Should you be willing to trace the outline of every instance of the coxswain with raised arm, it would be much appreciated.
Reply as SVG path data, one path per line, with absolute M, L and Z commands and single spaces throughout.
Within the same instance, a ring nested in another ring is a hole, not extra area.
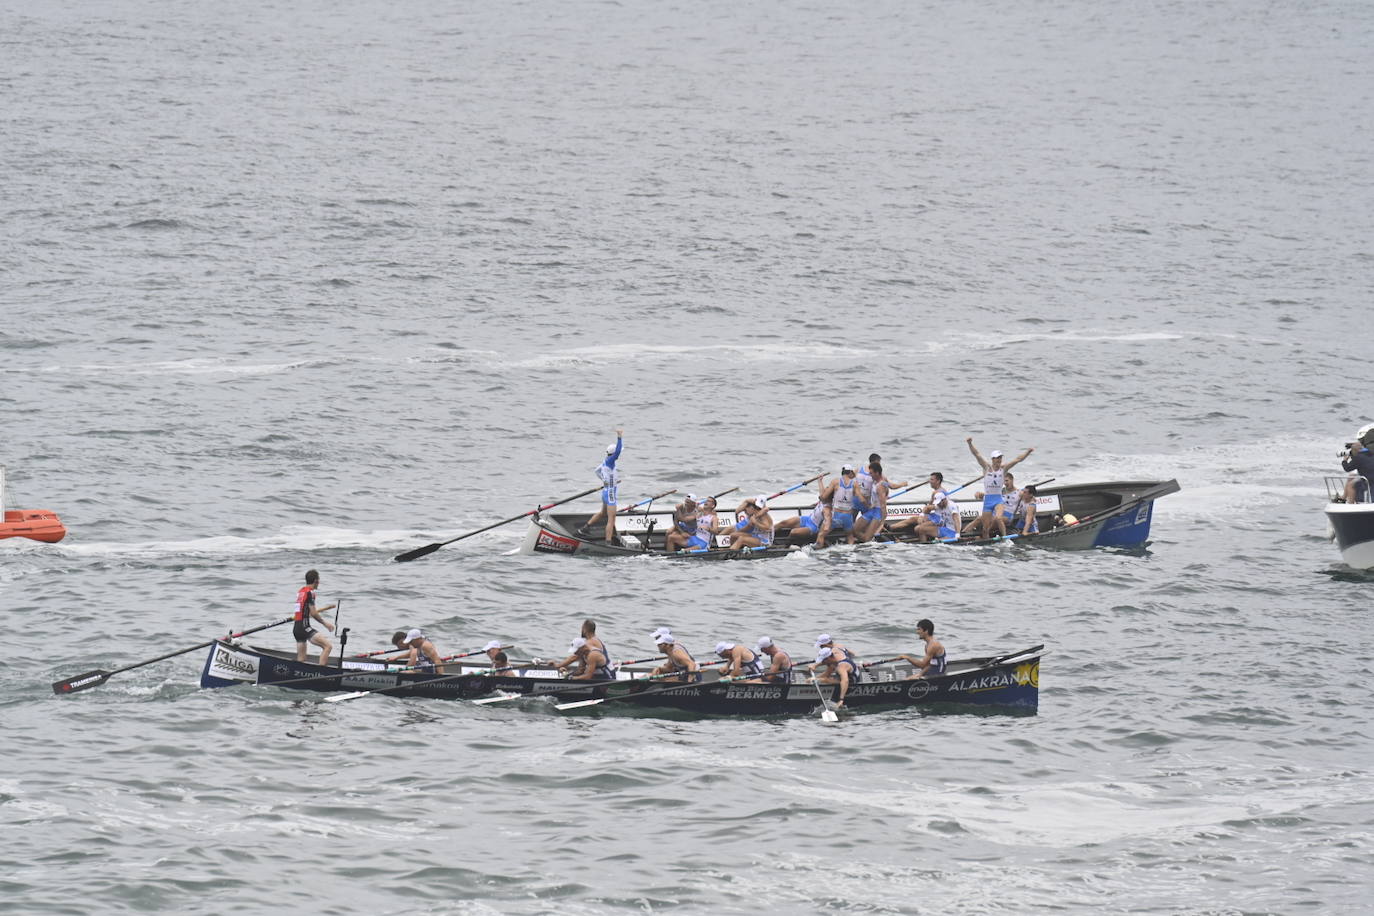
M 1025 459 L 1035 450 L 1030 446 L 1016 458 L 1003 464 L 1003 453 L 999 450 L 995 450 L 990 453 L 989 459 L 985 459 L 974 445 L 972 437 L 966 437 L 966 444 L 984 472 L 983 485 L 983 500 L 982 511 L 976 522 L 983 536 L 989 538 L 994 536 L 995 528 L 994 512 L 1003 499 L 1004 474 Z
M 618 492 L 621 475 L 615 464 L 623 448 L 623 429 L 616 429 L 616 442 L 606 447 L 606 457 L 596 470 L 596 474 L 603 484 L 601 495 L 602 503 L 600 510 L 576 530 L 581 537 L 589 537 L 591 527 L 604 519 L 605 523 L 605 543 L 613 543 L 615 538 Z

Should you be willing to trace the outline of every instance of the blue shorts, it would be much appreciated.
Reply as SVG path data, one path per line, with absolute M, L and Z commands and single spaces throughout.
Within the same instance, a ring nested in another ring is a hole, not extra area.
M 801 527 L 804 527 L 814 533 L 818 533 L 820 526 L 809 516 L 802 519 L 801 523 Z
M 1004 498 L 1002 494 L 988 494 L 984 496 L 982 507 L 982 512 L 991 512 L 1004 502 Z
M 1025 524 L 1025 520 L 1024 516 L 1019 516 L 1008 521 L 1008 527 L 1018 533 Z M 1038 521 L 1033 521 L 1030 529 L 1030 533 L 1039 533 Z
M 617 487 L 612 486 L 603 488 L 602 493 L 602 500 L 604 505 L 609 506 L 617 506 Z
M 854 522 L 854 517 L 849 511 L 835 511 L 832 515 L 832 529 L 842 531 L 852 531 Z
M 735 529 L 741 531 L 742 531 L 746 528 L 751 524 L 747 517 L 736 522 Z
M 864 520 L 869 521 L 877 521 L 882 519 L 886 516 L 881 507 L 877 506 L 873 506 L 861 512 L 859 517 Z
M 702 549 L 709 548 L 710 544 L 706 537 L 698 534 L 693 536 L 688 540 L 687 545 L 690 548 Z
M 957 535 L 955 531 L 952 527 L 946 526 L 940 526 L 938 529 L 938 534 L 940 538 L 945 539 L 953 538 Z

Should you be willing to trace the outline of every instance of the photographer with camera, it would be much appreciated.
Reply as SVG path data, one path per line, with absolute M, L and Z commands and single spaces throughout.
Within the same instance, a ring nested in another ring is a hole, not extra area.
M 1349 471 L 1357 471 L 1359 476 L 1352 476 L 1346 482 L 1343 502 L 1347 503 L 1366 502 L 1371 501 L 1371 488 L 1374 484 L 1374 451 L 1363 442 L 1374 437 L 1368 436 L 1369 428 L 1361 430 L 1361 438 L 1345 444 L 1345 451 L 1341 454 L 1343 470 Z

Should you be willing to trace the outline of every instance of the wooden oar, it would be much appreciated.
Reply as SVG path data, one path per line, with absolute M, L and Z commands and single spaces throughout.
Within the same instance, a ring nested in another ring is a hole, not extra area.
M 810 673 L 810 679 L 818 694 L 824 707 L 821 716 L 821 721 L 829 723 L 839 723 L 839 718 L 837 714 L 822 690 L 816 678 L 814 669 Z
M 391 668 L 378 672 L 367 669 L 349 669 L 329 674 L 321 674 L 281 681 L 273 681 L 261 684 L 260 686 L 283 686 L 320 680 L 338 679 L 344 677 L 372 674 L 389 674 L 423 669 L 423 665 L 418 664 L 413 666 L 403 666 L 395 668 Z M 470 652 L 441 657 L 440 664 L 450 661 L 479 655 L 487 651 L 483 649 Z M 513 646 L 501 646 L 502 650 L 513 648 Z M 345 696 L 354 696 L 353 693 Z
M 593 686 L 603 685 L 610 686 L 627 683 L 661 679 L 666 677 L 679 676 L 680 672 L 675 671 L 657 675 L 650 675 L 640 678 L 631 678 L 625 681 L 599 681 L 589 680 L 579 682 L 575 685 L 552 691 L 542 692 L 535 694 L 516 694 L 482 698 L 472 701 L 477 705 L 485 705 L 502 702 L 506 702 L 529 697 L 544 697 L 555 696 Z M 723 664 L 724 660 L 700 664 L 698 668 L 703 668 Z
M 392 557 L 395 562 L 408 562 L 422 557 L 434 552 L 447 545 L 455 542 L 538 513 L 558 505 L 563 504 L 599 491 L 603 488 L 598 486 L 569 497 L 552 502 L 516 516 L 494 523 L 443 542 L 432 543 L 422 547 Z
M 654 689 L 639 691 L 624 691 L 612 696 L 566 703 L 555 704 L 555 709 L 560 711 L 596 705 L 610 701 L 635 697 L 651 696 L 675 689 L 703 684 L 724 683 L 741 678 L 722 678 L 719 671 L 701 671 L 702 680 L 676 683 Z M 649 678 L 636 679 L 637 682 L 653 679 L 657 680 L 671 676 L 681 676 L 682 672 L 674 672 Z
M 101 685 L 114 675 L 145 666 L 214 645 L 220 638 L 216 638 L 193 646 L 110 671 L 93 670 L 52 684 L 53 692 L 59 695 L 73 693 Z M 226 638 L 233 639 L 290 622 L 294 619 L 293 615 L 273 622 L 248 629 L 238 633 L 232 633 Z

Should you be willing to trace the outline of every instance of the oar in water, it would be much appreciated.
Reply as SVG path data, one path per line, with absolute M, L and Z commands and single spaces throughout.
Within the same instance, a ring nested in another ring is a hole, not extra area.
M 59 681 L 52 684 L 53 692 L 59 695 L 73 693 L 101 685 L 114 675 L 152 664 L 214 645 L 220 638 L 216 638 L 193 646 L 110 671 L 94 670 Z M 227 638 L 234 639 L 290 622 L 294 619 L 294 614 L 273 622 L 230 634 Z
M 529 694 L 515 694 L 483 698 L 472 701 L 477 705 L 485 705 L 502 702 L 506 702 L 529 697 L 542 697 L 557 696 L 562 694 L 579 690 L 585 690 L 589 686 L 612 686 L 620 684 L 635 683 L 679 675 L 679 672 L 669 672 L 663 674 L 613 681 L 581 681 L 572 686 L 565 687 L 558 690 Z M 724 664 L 722 660 L 700 664 L 700 668 Z
M 552 502 L 516 516 L 494 523 L 443 542 L 432 543 L 422 547 L 397 555 L 392 559 L 396 562 L 408 562 L 422 557 L 434 552 L 447 545 L 455 542 L 538 513 L 554 507 L 597 492 L 603 488 L 598 486 L 569 497 Z
M 701 671 L 702 680 L 674 683 L 653 689 L 638 691 L 625 690 L 612 695 L 599 698 L 556 704 L 554 708 L 560 711 L 597 705 L 613 700 L 656 695 L 670 690 L 705 684 L 723 683 L 739 678 L 722 678 L 719 671 Z M 667 674 L 635 679 L 635 683 L 651 680 L 657 680 L 672 676 L 681 676 L 683 672 L 672 672 Z
M 391 674 L 406 671 L 413 671 L 422 669 L 422 665 L 418 664 L 413 666 L 405 666 L 387 669 L 382 671 L 374 671 L 370 669 L 349 669 L 327 674 L 321 674 L 281 681 L 272 681 L 261 684 L 261 686 L 281 686 L 327 680 L 371 674 Z M 482 654 L 487 650 L 483 649 L 470 652 L 441 657 L 440 664 L 455 660 Z M 502 651 L 514 646 L 501 646 Z M 387 664 L 388 660 L 384 660 L 382 664 Z
M 818 694 L 824 707 L 821 716 L 821 721 L 829 723 L 839 723 L 839 717 L 823 691 L 816 678 L 814 670 L 810 671 L 810 679 Z

